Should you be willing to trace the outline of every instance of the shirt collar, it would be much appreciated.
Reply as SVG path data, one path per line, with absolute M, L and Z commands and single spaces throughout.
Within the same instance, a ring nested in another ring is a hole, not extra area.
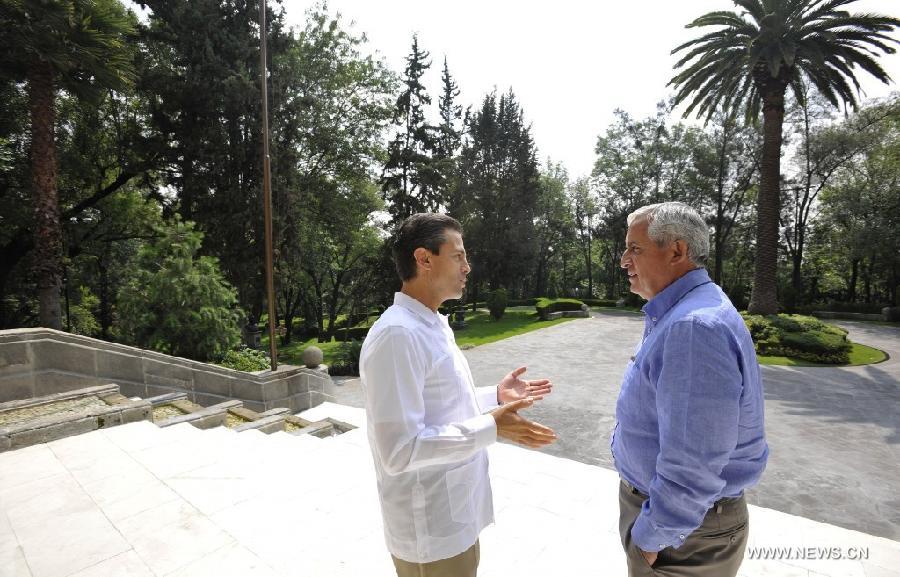
M 676 280 L 651 299 L 643 306 L 642 310 L 650 321 L 654 323 L 660 318 L 689 292 L 702 284 L 712 282 L 705 268 L 699 268 L 690 271 Z
M 432 325 L 438 321 L 438 313 L 434 311 L 416 299 L 409 296 L 401 292 L 396 292 L 394 296 L 394 304 L 401 306 L 421 317 L 427 324 Z

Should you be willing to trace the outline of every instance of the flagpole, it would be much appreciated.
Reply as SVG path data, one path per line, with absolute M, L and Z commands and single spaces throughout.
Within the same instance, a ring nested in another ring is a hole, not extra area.
M 266 19 L 266 0 L 260 0 L 259 24 L 260 32 L 260 63 L 261 85 L 262 117 L 263 185 L 265 252 L 265 267 L 268 308 L 268 320 L 271 368 L 272 372 L 277 369 L 277 357 L 276 330 L 277 318 L 275 312 L 273 261 L 272 203 L 269 144 L 268 107 L 267 92 Z

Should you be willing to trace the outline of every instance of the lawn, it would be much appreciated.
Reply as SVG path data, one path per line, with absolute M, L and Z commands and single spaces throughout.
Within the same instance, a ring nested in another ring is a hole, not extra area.
M 468 345 L 475 346 L 488 343 L 562 323 L 574 319 L 565 318 L 548 321 L 540 321 L 533 307 L 522 307 L 523 311 L 509 308 L 499 322 L 492 319 L 486 309 L 479 309 L 474 315 L 468 310 L 466 314 L 466 328 L 455 331 L 457 344 L 461 347 Z M 324 364 L 331 365 L 340 360 L 342 342 L 334 341 L 323 343 L 317 342 L 316 337 L 305 341 L 295 341 L 286 346 L 278 346 L 279 362 L 286 364 L 302 365 L 302 352 L 307 346 L 314 345 L 323 350 Z M 268 351 L 268 336 L 263 334 L 261 348 Z M 369 322 L 375 322 L 373 317 Z
M 307 346 L 313 345 L 319 348 L 323 351 L 324 359 L 324 364 L 331 365 L 340 359 L 341 354 L 340 349 L 342 342 L 334 341 L 323 343 L 318 342 L 315 337 L 305 341 L 300 341 L 296 340 L 285 346 L 279 344 L 278 349 L 278 358 L 280 363 L 303 366 L 302 353 Z M 269 342 L 268 335 L 263 334 L 262 339 L 261 349 L 268 352 Z
M 537 314 L 532 306 L 526 310 L 507 310 L 503 317 L 498 321 L 492 319 L 486 310 L 479 309 L 474 315 L 469 311 L 466 315 L 466 328 L 455 331 L 456 341 L 459 346 L 470 345 L 475 346 L 497 341 L 513 336 L 556 325 L 574 318 L 564 318 L 547 321 L 538 320 Z

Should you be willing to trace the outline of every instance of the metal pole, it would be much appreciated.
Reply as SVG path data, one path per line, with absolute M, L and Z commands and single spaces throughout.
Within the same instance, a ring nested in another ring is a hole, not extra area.
M 267 292 L 271 367 L 272 372 L 277 369 L 276 323 L 274 287 L 273 260 L 272 209 L 269 141 L 267 88 L 266 25 L 266 0 L 259 0 L 260 4 L 259 26 L 260 30 L 260 61 L 262 112 L 263 167 L 264 217 L 266 285 Z

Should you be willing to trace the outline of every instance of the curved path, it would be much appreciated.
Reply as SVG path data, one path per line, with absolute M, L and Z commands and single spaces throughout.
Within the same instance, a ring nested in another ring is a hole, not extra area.
M 886 350 L 892 358 L 876 365 L 839 368 L 805 367 L 764 367 L 763 375 L 766 391 L 767 434 L 771 450 L 769 465 L 761 483 L 748 495 L 754 504 L 900 541 L 900 328 L 865 323 L 839 322 L 850 331 L 851 340 Z M 641 333 L 642 319 L 640 314 L 621 312 L 598 313 L 591 319 L 577 320 L 465 351 L 478 384 L 495 382 L 514 366 L 527 365 L 530 377 L 551 377 L 555 384 L 554 393 L 531 410 L 531 417 L 555 428 L 561 438 L 546 452 L 612 469 L 609 440 L 614 421 L 614 408 L 624 368 Z

